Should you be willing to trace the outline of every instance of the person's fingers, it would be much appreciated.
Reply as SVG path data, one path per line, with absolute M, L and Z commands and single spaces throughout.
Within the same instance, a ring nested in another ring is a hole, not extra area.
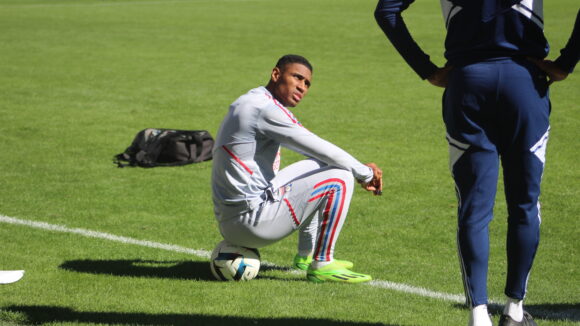
M 374 191 L 372 192 L 376 191 L 376 187 L 370 184 L 369 184 L 363 188 L 368 191 Z

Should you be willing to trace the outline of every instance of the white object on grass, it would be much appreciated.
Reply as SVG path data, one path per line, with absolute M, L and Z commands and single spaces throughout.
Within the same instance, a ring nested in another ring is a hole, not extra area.
M 16 282 L 22 278 L 24 274 L 24 270 L 17 270 L 13 271 L 0 271 L 0 284 L 7 284 Z

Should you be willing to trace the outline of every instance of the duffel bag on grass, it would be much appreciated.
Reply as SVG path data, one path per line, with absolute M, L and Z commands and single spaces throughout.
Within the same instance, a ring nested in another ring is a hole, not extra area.
M 175 166 L 211 160 L 214 141 L 208 131 L 202 130 L 181 130 L 148 128 L 140 131 L 135 137 L 131 145 L 122 153 L 115 155 L 114 160 L 118 167 L 133 166 L 147 167 L 166 166 Z

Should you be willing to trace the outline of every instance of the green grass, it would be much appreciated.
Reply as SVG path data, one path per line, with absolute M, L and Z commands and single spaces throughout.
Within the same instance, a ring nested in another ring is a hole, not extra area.
M 111 162 L 112 156 L 126 149 L 137 131 L 149 127 L 209 130 L 214 136 L 229 103 L 249 89 L 266 83 L 275 60 L 285 52 L 306 55 L 315 66 L 312 91 L 294 111 L 305 126 L 366 162 L 375 161 L 386 173 L 384 196 L 375 198 L 358 189 L 336 250 L 339 258 L 353 260 L 361 272 L 370 273 L 374 278 L 452 294 L 462 293 L 455 243 L 455 196 L 447 165 L 447 149 L 440 105 L 441 90 L 419 79 L 389 44 L 372 17 L 375 1 L 175 0 L 0 0 L 0 215 L 45 222 L 209 251 L 220 239 L 213 216 L 209 186 L 211 162 L 175 168 L 117 169 Z M 26 269 L 23 281 L 0 287 L 0 325 L 401 325 L 466 325 L 467 311 L 457 303 L 366 285 L 310 284 L 301 275 L 278 270 L 265 270 L 260 279 L 245 283 L 213 282 L 205 259 L 186 254 L 0 223 L 0 269 Z M 579 128 L 580 78 L 574 73 L 566 81 L 552 85 L 552 129 L 542 193 L 542 240 L 530 281 L 527 305 L 540 313 L 540 325 L 580 325 L 579 215 Z M 437 1 L 418 1 L 405 14 L 411 32 L 436 63 L 442 65 L 443 24 Z M 491 227 L 490 298 L 502 301 L 505 273 L 505 206 L 500 182 L 494 222 Z M 554 49 L 549 58 L 555 58 L 569 36 L 575 16 L 575 0 L 546 1 L 545 6 L 546 33 Z M 295 236 L 261 250 L 264 260 L 288 267 L 295 252 Z M 283 152 L 284 166 L 300 158 L 298 154 Z M 560 321 L 555 315 L 569 316 Z

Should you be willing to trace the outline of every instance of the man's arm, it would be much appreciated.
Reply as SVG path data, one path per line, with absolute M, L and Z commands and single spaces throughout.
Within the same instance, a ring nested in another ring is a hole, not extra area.
M 366 183 L 370 182 L 373 178 L 374 174 L 372 168 L 361 163 L 348 153 L 337 146 L 321 138 L 291 119 L 278 108 L 265 109 L 258 120 L 258 130 L 267 137 L 275 140 L 290 149 L 323 162 L 329 165 L 345 169 L 352 172 L 354 176 L 358 181 Z
M 579 9 L 573 29 L 571 36 L 568 41 L 565 47 L 561 51 L 561 55 L 553 62 L 560 68 L 568 73 L 571 73 L 578 62 L 580 58 L 580 9 Z
M 363 188 L 368 191 L 372 191 L 375 195 L 381 195 L 383 183 L 382 178 L 382 170 L 373 163 L 363 164 L 347 152 L 337 146 L 302 128 L 304 130 L 297 130 L 294 128 L 295 133 L 288 129 L 284 134 L 277 134 L 273 137 L 281 137 L 277 139 L 283 142 L 283 145 L 298 152 L 321 161 L 331 166 L 338 167 L 352 172 L 354 177 Z
M 535 58 L 528 58 L 538 65 L 548 76 L 551 82 L 564 80 L 574 69 L 580 58 L 580 11 L 579 9 L 572 33 L 565 47 L 560 51 L 561 53 L 559 57 L 554 61 L 548 60 L 542 60 Z
M 436 65 L 432 63 L 429 56 L 419 47 L 410 34 L 405 24 L 401 14 L 414 0 L 380 0 L 377 5 L 374 15 L 377 22 L 387 37 L 400 54 L 413 70 L 423 79 L 428 79 L 440 69 Z
M 355 158 L 347 152 L 335 145 L 306 130 L 298 130 L 294 127 L 293 130 L 289 129 L 282 133 L 270 134 L 273 138 L 282 143 L 285 147 L 321 161 L 329 165 L 345 169 L 351 171 L 356 179 L 362 183 L 366 183 L 370 182 L 373 176 L 372 168 L 361 163 Z

